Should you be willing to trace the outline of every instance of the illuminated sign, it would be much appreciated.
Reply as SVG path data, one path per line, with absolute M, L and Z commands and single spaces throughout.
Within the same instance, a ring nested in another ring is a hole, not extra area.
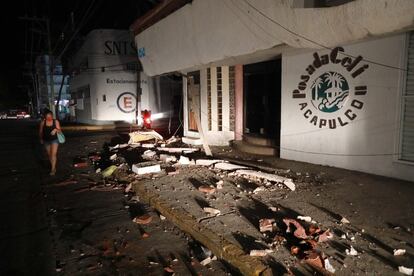
M 318 53 L 313 53 L 314 61 L 305 69 L 306 73 L 300 76 L 300 81 L 297 87 L 292 93 L 292 99 L 302 100 L 298 104 L 304 118 L 312 124 L 320 128 L 325 128 L 334 129 L 345 126 L 356 119 L 360 111 L 364 105 L 363 98 L 367 92 L 367 85 L 353 85 L 354 80 L 364 72 L 370 66 L 366 64 L 359 65 L 363 59 L 362 56 L 355 57 L 345 54 L 343 47 L 335 47 L 328 56 L 328 54 L 320 56 Z M 340 51 L 344 57 L 338 58 Z
M 117 105 L 120 110 L 125 113 L 130 113 L 135 111 L 136 109 L 136 97 L 133 93 L 129 92 L 124 92 L 119 95 L 117 99 Z

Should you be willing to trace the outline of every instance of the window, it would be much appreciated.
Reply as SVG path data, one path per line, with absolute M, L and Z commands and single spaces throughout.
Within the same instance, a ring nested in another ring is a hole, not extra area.
M 104 103 L 105 101 L 106 103 L 106 97 L 105 93 L 102 97 Z
M 410 32 L 408 36 L 407 63 L 406 79 L 405 88 L 403 92 L 402 101 L 402 117 L 401 140 L 401 149 L 400 159 L 406 161 L 414 162 L 414 32 Z
M 207 97 L 208 115 L 208 130 L 212 131 L 212 114 L 211 109 L 212 105 L 211 98 L 211 70 L 209 67 L 207 70 Z
M 223 100 L 222 93 L 223 93 L 222 88 L 222 69 L 221 67 L 217 67 L 217 101 L 218 125 L 218 131 L 222 131 L 223 125 L 223 119 L 222 114 L 223 114 L 222 110 L 223 106 L 222 101 Z

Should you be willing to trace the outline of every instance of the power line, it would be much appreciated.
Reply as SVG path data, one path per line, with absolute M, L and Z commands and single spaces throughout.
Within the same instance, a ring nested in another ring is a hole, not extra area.
M 274 19 L 270 17 L 250 3 L 248 0 L 243 0 L 248 6 L 270 21 L 286 31 L 295 36 L 301 38 L 318 46 L 325 49 L 329 50 L 333 50 L 333 48 L 324 45 L 296 32 L 291 30 Z M 406 72 L 410 71 L 407 69 L 398 67 L 382 63 L 370 60 L 364 58 L 361 60 L 363 60 L 369 63 L 388 68 L 402 71 Z M 342 55 L 353 58 L 355 59 L 356 57 L 352 55 L 345 53 L 341 52 Z

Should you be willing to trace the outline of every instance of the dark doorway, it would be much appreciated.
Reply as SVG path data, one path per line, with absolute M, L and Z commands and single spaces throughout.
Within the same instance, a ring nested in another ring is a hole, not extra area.
M 281 105 L 281 59 L 245 65 L 243 70 L 244 74 L 244 119 L 245 125 L 244 132 L 260 136 L 266 138 L 271 138 L 278 146 L 280 137 Z

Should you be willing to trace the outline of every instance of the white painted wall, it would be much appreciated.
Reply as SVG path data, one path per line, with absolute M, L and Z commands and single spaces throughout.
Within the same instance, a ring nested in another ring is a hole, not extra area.
M 356 78 L 352 78 L 347 70 L 339 65 L 330 63 L 319 68 L 312 74 L 305 91 L 307 95 L 306 99 L 292 99 L 292 91 L 297 89 L 301 74 L 305 75 L 307 66 L 314 61 L 313 51 L 293 50 L 282 55 L 282 118 L 281 141 L 281 158 L 349 169 L 414 181 L 414 164 L 403 163 L 398 161 L 398 150 L 400 119 L 400 103 L 404 71 L 368 63 L 369 67 L 366 71 Z M 309 86 L 313 79 L 327 71 L 334 71 L 343 75 L 348 81 L 351 87 L 362 85 L 367 85 L 368 91 L 365 96 L 353 96 L 353 87 L 347 101 L 341 109 L 330 115 L 318 110 L 310 103 L 307 108 L 311 109 L 313 113 L 309 119 L 305 118 L 298 103 L 309 102 L 310 94 Z M 388 37 L 349 45 L 344 47 L 345 53 L 356 57 L 360 55 L 365 59 L 401 68 L 406 66 L 404 58 L 405 47 L 405 35 L 396 35 Z M 350 107 L 352 99 L 358 99 L 365 103 L 361 111 L 351 107 L 357 116 L 352 122 L 345 126 L 334 129 L 320 128 L 310 123 L 311 118 L 314 114 L 319 117 L 332 118 L 343 115 L 344 111 Z M 319 55 L 330 53 L 330 51 L 318 51 Z M 359 65 L 367 63 L 363 60 Z
M 295 0 L 278 1 L 272 0 L 248 0 L 248 2 L 240 0 L 195 0 L 134 37 L 137 44 L 143 51 L 140 60 L 147 75 L 152 76 L 175 71 L 197 69 L 220 61 L 271 49 L 279 45 L 285 44 L 297 48 L 320 48 L 324 46 L 334 46 L 373 37 L 414 28 L 414 0 L 357 0 L 340 6 L 329 8 L 295 8 Z M 311 38 L 313 42 L 305 38 Z

